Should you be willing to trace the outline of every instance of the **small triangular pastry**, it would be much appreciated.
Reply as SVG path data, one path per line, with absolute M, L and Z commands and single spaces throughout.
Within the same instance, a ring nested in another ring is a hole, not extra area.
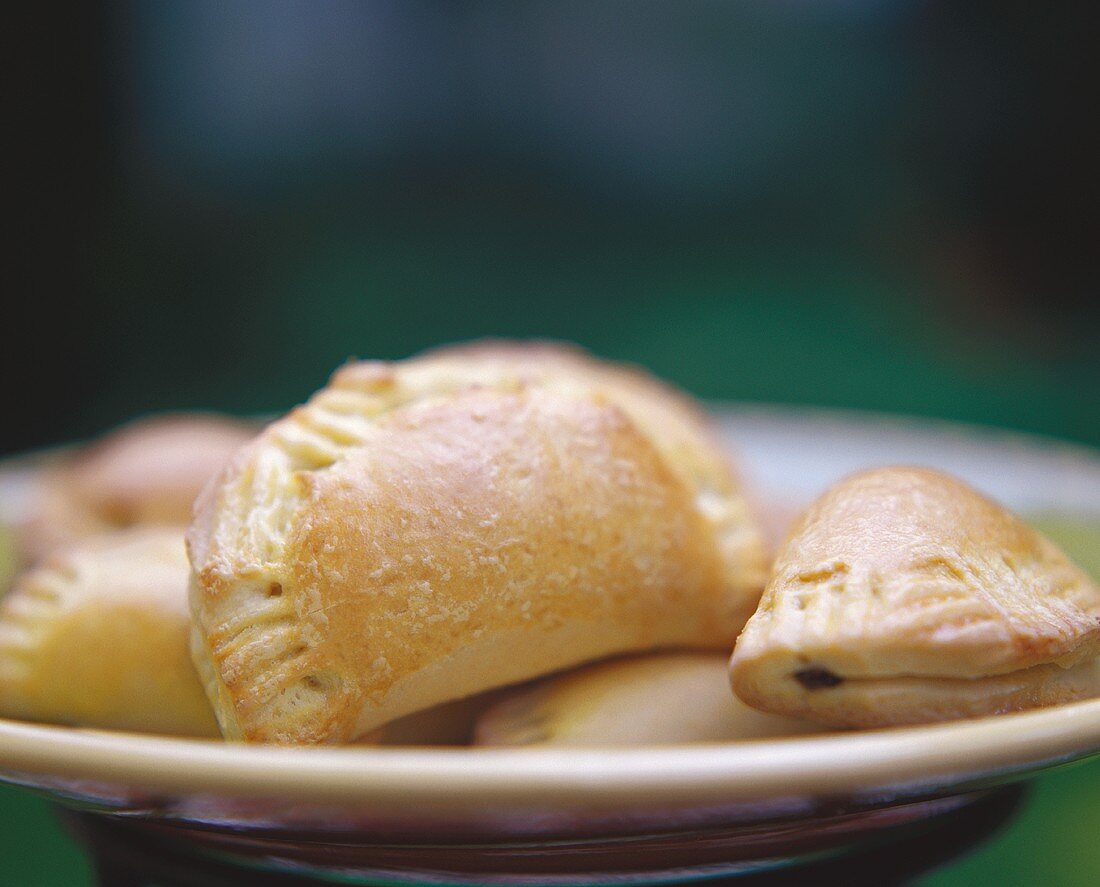
M 687 399 L 641 373 L 607 365 L 560 347 L 483 346 L 437 352 L 394 364 L 372 362 L 348 365 L 304 406 L 266 428 L 201 496 L 188 540 L 193 567 L 194 656 L 227 737 L 288 743 L 347 742 L 411 712 L 605 656 L 666 646 L 727 647 L 758 601 L 765 573 L 763 543 L 726 455 L 699 412 Z
M 54 552 L 43 564 L 22 575 L 0 605 L 0 714 L 7 717 L 72 725 L 202 737 L 219 736 L 217 724 L 189 655 L 190 620 L 187 603 L 188 568 L 181 529 L 144 528 L 95 537 Z
M 840 727 L 884 726 L 977 716 L 1055 704 L 1100 693 L 1100 588 L 1051 542 L 1004 509 L 953 477 L 932 470 L 896 467 L 866 471 L 839 482 L 814 503 L 790 531 L 760 605 L 737 642 L 731 662 L 732 687 L 743 700 L 763 710 L 799 716 Z
M 729 687 L 726 656 L 719 653 L 657 653 L 618 659 L 582 667 L 567 673 L 546 678 L 503 698 L 480 716 L 475 727 L 475 744 L 494 746 L 541 745 L 608 746 L 653 745 L 701 742 L 724 742 L 787 736 L 821 730 L 812 724 L 754 710 L 738 700 Z

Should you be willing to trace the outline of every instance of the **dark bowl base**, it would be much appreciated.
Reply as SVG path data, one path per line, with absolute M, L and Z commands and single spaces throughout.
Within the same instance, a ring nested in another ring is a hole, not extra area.
M 971 849 L 1005 824 L 1019 808 L 1025 789 L 1016 786 L 957 797 L 788 822 L 588 842 L 575 841 L 494 845 L 373 845 L 353 840 L 318 840 L 307 835 L 236 833 L 65 810 L 58 813 L 88 851 L 102 885 L 113 887 L 298 887 L 309 884 L 402 885 L 616 885 L 671 884 L 706 879 L 716 884 L 735 877 L 739 885 L 834 883 L 878 885 L 902 883 Z

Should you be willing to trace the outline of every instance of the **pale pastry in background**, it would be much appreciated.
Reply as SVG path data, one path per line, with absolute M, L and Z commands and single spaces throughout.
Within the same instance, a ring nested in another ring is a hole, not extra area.
M 369 743 L 388 746 L 462 746 L 470 744 L 478 718 L 508 691 L 500 690 L 480 694 L 446 703 L 405 716 L 382 726 L 368 734 Z M 357 741 L 363 743 L 364 737 Z
M 112 530 L 147 524 L 186 526 L 192 518 L 192 504 L 204 485 L 245 442 L 256 434 L 256 425 L 212 414 L 161 414 L 131 422 L 88 444 L 57 456 L 32 476 L 24 477 L 19 497 L 9 497 L 5 518 L 13 528 L 23 563 L 33 563 L 59 545 Z
M 189 572 L 181 529 L 145 528 L 98 536 L 56 551 L 41 565 L 23 574 L 0 604 L 0 714 L 7 717 L 72 725 L 202 737 L 218 737 L 218 727 L 188 653 L 190 624 L 186 589 Z
M 820 727 L 799 720 L 758 712 L 735 697 L 729 686 L 727 656 L 716 653 L 667 653 L 622 658 L 583 667 L 567 673 L 546 678 L 503 699 L 482 715 L 475 728 L 475 744 L 494 746 L 539 745 L 617 746 L 736 741 L 787 736 L 820 731 Z
M 397 718 L 444 702 L 622 652 L 686 646 L 726 649 L 756 605 L 765 575 L 763 542 L 725 451 L 692 401 L 643 373 L 595 361 L 574 350 L 551 346 L 478 345 L 453 348 L 396 363 L 367 362 L 346 366 L 306 404 L 262 431 L 202 494 L 188 538 L 192 566 L 193 654 L 226 737 L 284 743 L 347 742 Z
M 35 543 L 35 515 L 43 505 L 43 481 L 50 467 L 57 465 L 61 458 L 57 454 L 47 453 L 20 458 L 6 459 L 0 462 L 0 594 L 7 590 L 13 580 L 25 567 L 38 558 L 48 543 Z M 53 539 L 57 531 L 50 530 L 48 536 Z
M 877 727 L 993 714 L 1060 703 L 1100 693 L 1100 588 L 1051 542 L 1003 508 L 951 476 L 927 469 L 894 467 L 865 471 L 839 482 L 814 503 L 790 532 L 758 609 L 737 642 L 731 662 L 731 683 L 741 699 L 762 710 L 802 717 L 837 727 Z

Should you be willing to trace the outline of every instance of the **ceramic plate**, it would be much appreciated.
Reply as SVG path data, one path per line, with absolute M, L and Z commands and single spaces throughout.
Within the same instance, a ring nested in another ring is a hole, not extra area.
M 1038 711 L 940 725 L 729 744 L 619 749 L 276 749 L 43 726 L 0 720 L 0 778 L 42 791 L 62 804 L 128 817 L 160 836 L 208 852 L 248 857 L 253 864 L 394 881 L 565 883 L 600 881 L 640 882 L 733 872 L 845 847 L 873 833 L 956 809 L 985 789 L 1100 753 L 1100 699 Z M 1076 524 L 1100 523 L 1100 455 L 1091 449 L 1029 436 L 928 421 L 776 408 L 727 407 L 717 413 L 754 489 L 783 516 L 848 471 L 873 464 L 916 463 L 947 469 L 1026 515 L 1057 515 Z

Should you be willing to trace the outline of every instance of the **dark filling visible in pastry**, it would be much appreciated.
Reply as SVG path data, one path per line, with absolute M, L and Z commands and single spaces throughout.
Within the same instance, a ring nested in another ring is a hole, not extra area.
M 793 676 L 808 690 L 815 690 L 834 687 L 842 683 L 843 679 L 825 669 L 819 668 L 807 668 L 795 672 Z

